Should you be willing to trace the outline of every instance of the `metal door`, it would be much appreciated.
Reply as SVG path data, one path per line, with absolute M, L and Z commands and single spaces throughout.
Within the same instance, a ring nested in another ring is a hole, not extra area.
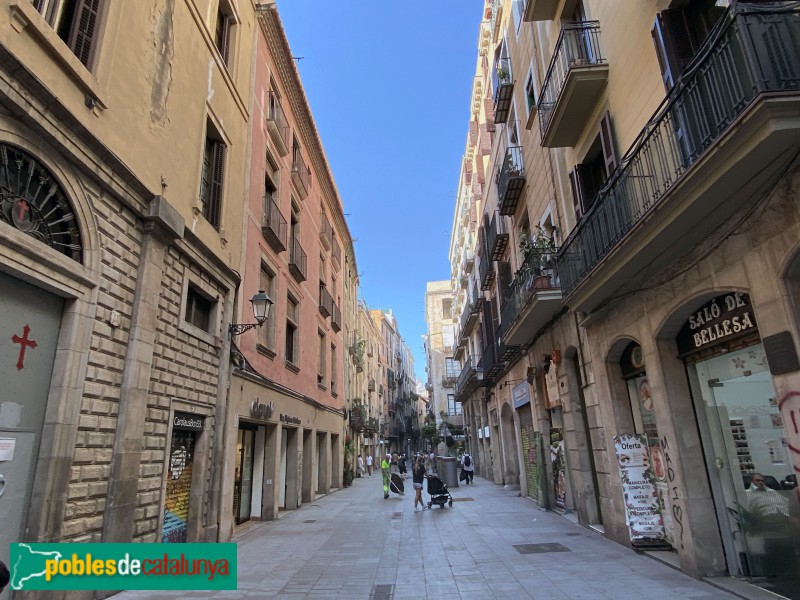
M 13 278 L 0 274 L 0 559 L 9 564 L 9 544 L 24 541 L 27 516 L 50 385 L 63 305 L 62 299 Z

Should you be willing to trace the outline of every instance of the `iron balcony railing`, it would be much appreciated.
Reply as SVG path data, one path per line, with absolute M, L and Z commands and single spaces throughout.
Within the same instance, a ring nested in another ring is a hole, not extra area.
M 277 204 L 271 195 L 263 197 L 263 215 L 262 234 L 273 249 L 277 252 L 285 251 L 287 246 L 287 236 L 288 230 L 287 221 L 281 213 Z
M 498 199 L 500 215 L 514 215 L 525 185 L 526 177 L 523 158 L 522 147 L 518 146 L 508 147 L 497 177 Z
M 289 267 L 290 271 L 297 280 L 302 281 L 306 281 L 307 265 L 307 256 L 296 237 L 292 237 L 290 240 L 290 252 Z
M 330 250 L 333 233 L 333 229 L 329 220 L 323 211 L 320 215 L 321 224 L 320 235 L 320 240 L 323 246 L 326 250 Z
M 490 256 L 491 259 L 497 261 L 502 259 L 509 242 L 509 234 L 506 222 L 506 218 L 496 211 L 493 214 L 491 221 L 488 225 L 487 234 L 487 239 Z
M 800 9 L 794 1 L 757 7 L 735 4 L 719 21 L 705 43 L 621 161 L 620 165 L 600 191 L 592 207 L 571 233 L 557 256 L 562 291 L 568 295 L 640 220 L 652 211 L 681 178 L 741 115 L 759 94 L 770 92 L 800 92 Z
M 341 331 L 342 325 L 342 318 L 341 311 L 338 305 L 334 301 L 333 308 L 331 324 L 332 329 L 336 332 Z M 361 365 L 363 371 L 363 355 L 359 355 L 361 360 L 359 361 Z
M 476 369 L 472 362 L 472 357 L 468 357 L 466 361 L 462 367 L 456 383 L 455 393 L 457 397 L 464 391 L 471 378 L 475 377 L 477 373 Z
M 291 172 L 293 181 L 304 199 L 306 197 L 310 188 L 310 170 L 306 165 L 299 151 L 296 151 L 292 163 L 292 170 Z
M 334 302 L 332 296 L 328 291 L 324 284 L 320 283 L 319 290 L 319 312 L 324 317 L 328 317 L 332 315 Z
M 570 70 L 574 68 L 605 64 L 606 60 L 602 53 L 600 42 L 600 27 L 598 21 L 583 21 L 563 24 L 545 78 L 537 109 L 541 134 L 543 138 L 551 120 L 553 112 L 568 76 Z
M 281 152 L 282 156 L 286 154 L 289 142 L 289 127 L 287 122 L 279 99 L 276 93 L 270 90 L 268 93 L 268 103 L 266 119 L 269 130 L 276 144 L 282 145 Z
M 533 296 L 540 290 L 558 289 L 560 285 L 558 266 L 556 260 L 557 251 L 554 245 L 552 248 L 540 249 L 535 248 L 528 251 L 521 266 L 516 272 L 507 289 L 501 291 L 504 296 L 501 312 L 501 323 L 498 332 L 498 338 L 503 338 Z
M 494 95 L 494 123 L 505 123 L 508 117 L 513 96 L 513 89 L 514 85 L 511 70 L 511 61 L 507 58 L 499 58 L 496 63 L 492 75 Z
M 334 235 L 331 242 L 331 255 L 332 259 L 336 265 L 337 270 L 341 265 L 341 259 L 342 255 L 341 246 Z

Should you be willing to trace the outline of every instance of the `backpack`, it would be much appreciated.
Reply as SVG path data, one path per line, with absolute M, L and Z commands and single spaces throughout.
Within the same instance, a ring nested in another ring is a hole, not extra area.
M 466 455 L 464 458 L 464 465 L 465 467 L 469 467 L 471 464 L 471 459 L 469 455 Z

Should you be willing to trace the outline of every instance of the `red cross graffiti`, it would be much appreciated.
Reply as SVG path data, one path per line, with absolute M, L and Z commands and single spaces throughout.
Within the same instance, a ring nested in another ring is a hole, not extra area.
M 37 342 L 28 339 L 28 335 L 30 331 L 30 327 L 26 324 L 24 327 L 22 337 L 17 336 L 16 334 L 12 336 L 12 342 L 20 344 L 19 358 L 16 366 L 18 370 L 24 369 L 24 358 L 27 347 L 34 348 L 37 346 Z

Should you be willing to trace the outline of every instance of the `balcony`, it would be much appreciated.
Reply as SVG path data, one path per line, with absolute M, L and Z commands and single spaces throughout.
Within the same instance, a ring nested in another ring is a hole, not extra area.
M 517 206 L 525 186 L 526 180 L 522 151 L 521 147 L 516 146 L 507 148 L 506 154 L 497 176 L 497 183 L 500 215 L 513 216 L 516 212 Z
M 460 325 L 459 336 L 464 339 L 468 340 L 472 331 L 480 316 L 480 304 L 476 293 L 476 299 L 467 302 L 461 315 L 460 320 Z
M 319 290 L 319 311 L 322 316 L 326 318 L 331 316 L 333 312 L 334 303 L 331 295 L 323 283 L 320 283 Z
M 341 310 L 335 302 L 333 304 L 333 308 L 331 324 L 332 329 L 336 332 L 341 331 L 342 327 L 342 319 Z
M 758 12 L 748 12 L 746 4 L 729 10 L 718 25 L 715 35 L 707 41 L 623 158 L 621 164 L 597 196 L 593 206 L 568 237 L 557 257 L 565 302 L 574 310 L 589 312 L 619 293 L 640 289 L 649 275 L 670 266 L 696 245 L 702 243 L 754 197 L 771 187 L 800 147 L 800 39 L 797 35 L 800 9 L 790 2 L 762 6 Z
M 487 241 L 491 260 L 497 261 L 501 260 L 508 246 L 509 240 L 509 235 L 506 224 L 506 218 L 497 212 L 492 215 L 491 223 L 487 223 Z M 488 214 L 484 219 L 488 222 Z
M 291 169 L 291 177 L 301 199 L 305 199 L 307 196 L 310 189 L 310 170 L 306 165 L 301 156 L 299 150 L 295 152 L 295 154 Z
M 307 268 L 307 257 L 298 240 L 295 236 L 290 239 L 290 250 L 289 269 L 291 273 L 298 282 L 302 282 L 306 280 Z
M 478 278 L 481 289 L 485 291 L 490 289 L 494 282 L 496 274 L 494 270 L 494 264 L 491 260 L 486 249 L 486 243 L 488 243 L 485 239 L 484 229 L 482 225 L 480 232 L 481 242 L 478 252 L 479 259 L 478 270 Z
M 460 366 L 455 361 L 448 359 L 445 364 L 445 370 L 442 377 L 442 385 L 445 387 L 453 387 L 457 380 L 460 372 Z
M 478 369 L 483 373 L 483 384 L 488 385 L 497 379 L 504 369 L 505 365 L 497 360 L 494 343 L 490 343 L 483 349 L 483 353 L 478 365 Z
M 559 0 L 526 0 L 523 16 L 523 21 L 551 21 L 557 18 L 558 12 Z
M 280 156 L 285 156 L 288 154 L 289 142 L 289 127 L 282 108 L 279 99 L 274 91 L 269 91 L 267 101 L 267 113 L 265 117 L 266 125 L 269 134 L 273 141 Z
M 263 213 L 262 234 L 269 245 L 276 252 L 281 252 L 286 250 L 287 246 L 287 236 L 288 232 L 287 221 L 283 216 L 280 211 L 272 195 L 263 197 Z
M 492 75 L 494 94 L 494 123 L 505 123 L 508 117 L 513 98 L 513 92 L 514 84 L 511 73 L 511 64 L 509 58 L 499 58 L 496 64 Z
M 330 250 L 332 241 L 333 234 L 333 230 L 331 225 L 325 213 L 321 213 L 320 232 L 320 240 L 321 244 L 326 250 Z
M 455 394 L 456 401 L 463 402 L 467 400 L 469 396 L 481 383 L 483 379 L 483 372 L 481 368 L 476 368 L 472 361 L 472 357 L 469 357 L 462 368 L 456 383 Z
M 341 267 L 341 263 L 342 253 L 341 246 L 334 235 L 331 242 L 331 255 L 332 261 L 336 270 L 339 270 Z
M 376 388 L 376 383 L 374 379 L 375 378 L 369 378 L 368 383 L 368 391 L 370 392 L 374 392 Z
M 550 148 L 575 146 L 608 80 L 609 67 L 601 51 L 599 21 L 585 21 L 565 24 L 562 28 L 546 75 L 537 109 L 542 139 L 541 145 Z

